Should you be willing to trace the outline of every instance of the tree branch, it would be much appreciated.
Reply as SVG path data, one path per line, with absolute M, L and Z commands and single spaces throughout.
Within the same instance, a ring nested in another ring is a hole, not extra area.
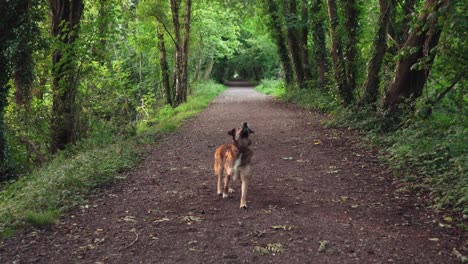
M 162 25 L 164 29 L 170 37 L 173 42 L 176 46 L 177 47 L 178 45 L 174 38 L 170 32 L 165 24 L 166 23 L 161 22 L 163 21 L 157 17 L 156 16 L 157 21 Z

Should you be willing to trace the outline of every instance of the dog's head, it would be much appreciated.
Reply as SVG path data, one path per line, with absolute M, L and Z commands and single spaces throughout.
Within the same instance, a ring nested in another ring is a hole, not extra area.
M 229 130 L 228 134 L 232 136 L 233 140 L 233 141 L 237 143 L 239 147 L 248 147 L 250 144 L 249 135 L 254 133 L 254 132 L 249 126 L 247 122 L 243 122 L 240 128 Z

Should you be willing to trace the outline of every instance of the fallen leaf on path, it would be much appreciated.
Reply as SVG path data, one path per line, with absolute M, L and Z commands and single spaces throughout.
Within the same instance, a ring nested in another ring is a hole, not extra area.
M 264 230 L 256 230 L 251 233 L 251 234 L 256 237 L 261 237 L 265 235 L 266 233 L 266 231 Z
M 329 243 L 329 241 L 325 240 L 321 240 L 323 241 L 319 241 L 319 247 L 318 251 L 320 252 L 324 252 L 325 251 L 327 246 Z
M 263 255 L 270 254 L 275 255 L 275 254 L 284 252 L 284 248 L 282 244 L 280 243 L 270 243 L 263 247 L 259 246 L 255 246 L 254 250 L 252 251 L 261 255 Z
M 453 218 L 449 216 L 446 216 L 445 218 L 444 216 L 444 220 L 448 222 L 452 222 L 453 220 Z
M 190 225 L 191 224 L 195 222 L 199 222 L 203 219 L 201 217 L 193 216 L 189 216 L 191 215 L 182 217 L 182 221 L 183 221 Z
M 314 141 L 314 145 L 319 145 L 323 143 L 319 140 L 317 139 L 316 139 Z
M 255 253 L 257 253 L 261 255 L 269 254 L 268 248 L 267 250 L 265 247 L 257 246 L 255 246 L 254 250 L 252 251 Z
M 161 222 L 170 221 L 170 219 L 166 217 L 162 217 L 164 218 L 158 219 L 152 222 L 157 222 L 157 223 Z
M 464 256 L 455 248 L 453 248 L 452 253 L 454 255 L 459 259 L 461 263 L 468 263 L 468 257 Z
M 275 225 L 270 227 L 275 230 L 277 230 L 282 229 L 288 231 L 289 231 L 293 229 L 293 226 L 283 225 Z
M 126 222 L 137 222 L 137 221 L 134 216 L 126 216 L 122 219 Z

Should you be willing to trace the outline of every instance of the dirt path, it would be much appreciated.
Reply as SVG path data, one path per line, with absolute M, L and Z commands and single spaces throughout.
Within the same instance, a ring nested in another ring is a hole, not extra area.
M 349 132 L 323 128 L 320 115 L 276 101 L 247 88 L 230 88 L 213 102 L 203 113 L 187 122 L 179 131 L 166 137 L 140 166 L 128 174 L 128 178 L 109 187 L 90 198 L 89 206 L 60 218 L 60 223 L 48 230 L 29 229 L 8 240 L 0 242 L 0 263 L 279 263 L 458 263 L 451 253 L 452 248 L 468 247 L 466 236 L 451 228 L 441 228 L 431 213 L 420 206 L 417 200 L 405 193 L 397 192 L 391 177 L 385 168 L 379 165 L 374 154 L 357 146 L 358 139 Z M 216 145 L 230 141 L 226 131 L 247 120 L 256 132 L 252 137 L 255 156 L 248 201 L 249 210 L 239 210 L 239 183 L 235 183 L 236 193 L 228 199 L 222 199 L 216 195 L 216 184 L 212 169 L 212 158 Z M 276 253 L 265 253 L 268 249 Z

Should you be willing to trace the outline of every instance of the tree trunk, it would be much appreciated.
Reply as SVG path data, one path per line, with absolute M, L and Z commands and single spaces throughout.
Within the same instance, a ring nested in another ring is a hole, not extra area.
M 16 104 L 19 106 L 24 106 L 28 107 L 31 99 L 31 92 L 34 72 L 33 45 L 37 38 L 36 36 L 39 32 L 35 26 L 31 16 L 29 12 L 32 7 L 32 0 L 24 0 L 22 1 L 18 1 L 17 11 L 20 15 L 18 19 L 22 25 L 19 29 L 18 35 L 16 37 L 16 45 L 21 48 L 16 49 L 12 56 L 13 72 L 13 76 L 16 90 L 15 93 Z
M 5 109 L 7 106 L 7 97 L 10 86 L 8 83 L 9 79 L 9 71 L 7 63 L 7 59 L 5 55 L 7 47 L 6 45 L 7 37 L 6 30 L 0 27 L 0 182 L 6 180 L 7 168 L 7 153 L 5 133 L 5 124 L 4 119 Z M 0 9 L 1 10 L 5 9 L 2 6 Z
M 182 74 L 181 78 L 182 86 L 182 101 L 185 102 L 187 101 L 188 85 L 188 70 L 189 48 L 190 25 L 191 21 L 191 5 L 192 1 L 190 0 L 186 0 L 185 18 L 184 23 L 184 36 L 182 54 Z
M 345 64 L 347 84 L 350 89 L 354 90 L 356 86 L 356 75 L 357 71 L 356 54 L 357 37 L 358 25 L 358 11 L 357 7 L 356 0 L 342 0 L 344 8 L 345 14 L 345 25 L 347 37 L 346 45 L 345 50 Z
M 301 25 L 301 46 L 303 62 L 304 76 L 305 81 L 308 81 L 312 79 L 311 73 L 311 69 L 309 55 L 308 40 L 309 32 L 308 27 L 309 23 L 309 19 L 308 0 L 302 0 Z
M 394 80 L 392 84 L 387 92 L 383 103 L 383 107 L 392 111 L 396 110 L 401 103 L 410 98 L 413 101 L 421 95 L 429 74 L 431 66 L 436 54 L 434 49 L 438 43 L 442 28 L 438 24 L 438 17 L 433 15 L 436 12 L 442 7 L 449 4 L 449 0 L 440 1 L 438 0 L 427 0 L 418 18 L 419 22 L 409 36 L 402 49 L 407 55 L 402 56 L 397 63 Z M 417 66 L 413 67 L 413 65 L 421 61 L 423 58 L 425 63 L 421 67 Z
M 268 22 L 268 25 L 270 29 L 270 33 L 276 43 L 277 48 L 279 57 L 281 61 L 282 68 L 284 72 L 284 78 L 286 86 L 289 87 L 293 84 L 293 72 L 291 64 L 291 60 L 288 54 L 288 49 L 286 45 L 286 40 L 284 34 L 283 34 L 281 18 L 278 12 L 278 4 L 274 1 L 268 0 L 264 0 L 264 4 L 266 8 L 268 14 L 270 18 Z
M 199 58 L 197 64 L 194 75 L 193 79 L 196 81 L 198 81 L 200 78 L 200 73 L 203 61 L 201 58 Z
M 314 45 L 314 52 L 315 60 L 317 64 L 318 68 L 318 85 L 320 89 L 324 89 L 328 83 L 327 74 L 329 68 L 326 50 L 325 37 L 325 26 L 321 15 L 322 9 L 322 0 L 313 0 L 311 12 L 312 16 L 311 22 L 312 34 Z
M 52 87 L 53 95 L 52 117 L 51 124 L 51 152 L 54 153 L 61 149 L 64 149 L 65 145 L 72 143 L 76 140 L 76 135 L 77 107 L 75 104 L 75 99 L 77 91 L 77 77 L 75 72 L 76 68 L 76 59 L 72 48 L 73 43 L 78 36 L 78 30 L 82 13 L 84 7 L 83 0 L 73 0 L 69 1 L 63 0 L 49 0 L 50 7 L 52 12 L 52 36 L 63 44 L 58 48 L 53 51 L 53 69 L 52 73 L 53 83 Z
M 338 86 L 338 90 L 343 104 L 348 105 L 352 102 L 353 98 L 353 93 L 348 85 L 347 81 L 341 41 L 338 34 L 338 30 L 339 22 L 337 14 L 337 8 L 335 0 L 328 0 L 328 12 L 330 24 L 331 51 L 334 73 L 334 77 Z
M 290 52 L 295 74 L 297 82 L 299 88 L 304 88 L 305 82 L 304 76 L 303 61 L 301 50 L 296 23 L 297 23 L 297 5 L 296 0 L 289 0 L 285 2 L 287 2 L 287 6 L 285 6 L 285 11 L 287 22 L 287 35 L 289 51 Z
M 169 1 L 174 29 L 175 41 L 175 57 L 173 79 L 173 86 L 175 90 L 175 100 L 173 104 L 174 108 L 183 102 L 183 87 L 181 78 L 183 73 L 183 67 L 182 56 L 183 58 L 181 43 L 181 37 L 179 17 L 180 2 L 176 0 L 169 0 Z
M 379 84 L 380 80 L 379 75 L 381 68 L 382 62 L 386 52 L 387 46 L 387 31 L 389 19 L 391 13 L 390 10 L 393 6 L 392 0 L 379 0 L 380 8 L 380 12 L 377 31 L 373 43 L 373 47 L 371 57 L 368 64 L 366 81 L 364 83 L 363 88 L 364 94 L 360 101 L 360 105 L 374 104 L 377 99 L 379 88 Z
M 415 0 L 405 0 L 403 7 L 403 15 L 401 35 L 400 43 L 404 43 L 407 40 L 410 27 L 411 17 L 411 16 L 415 11 Z
M 167 104 L 172 106 L 173 104 L 171 87 L 170 82 L 170 77 L 169 66 L 167 60 L 167 55 L 165 45 L 164 35 L 162 27 L 160 22 L 158 20 L 157 25 L 157 29 L 158 45 L 160 53 L 160 60 L 161 74 L 163 89 L 165 94 L 166 102 Z
M 209 62 L 207 67 L 205 69 L 203 77 L 203 80 L 206 81 L 210 79 L 213 68 L 215 61 L 212 57 Z

